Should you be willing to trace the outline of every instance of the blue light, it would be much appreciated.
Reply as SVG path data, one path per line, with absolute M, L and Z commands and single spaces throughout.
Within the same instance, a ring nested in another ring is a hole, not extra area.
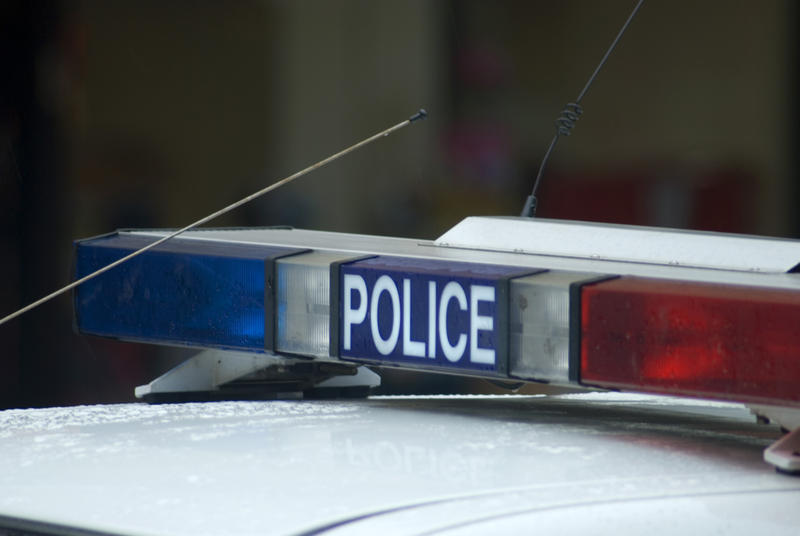
M 77 329 L 82 333 L 144 342 L 263 351 L 265 344 L 265 272 L 271 259 L 291 253 L 296 250 L 270 246 L 234 244 L 175 238 L 81 285 L 75 292 L 75 312 Z M 152 242 L 155 238 L 125 234 L 116 234 L 108 236 L 76 242 L 76 278 L 86 275 Z

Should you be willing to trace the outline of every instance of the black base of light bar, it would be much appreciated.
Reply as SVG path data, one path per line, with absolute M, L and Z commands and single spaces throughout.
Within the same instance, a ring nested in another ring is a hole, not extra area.
M 136 397 L 150 403 L 193 402 L 232 400 L 252 400 L 362 398 L 369 395 L 372 388 L 380 385 L 380 377 L 366 368 L 338 362 L 314 360 L 290 356 L 209 350 L 200 352 L 147 384 L 136 388 Z
M 311 400 L 364 399 L 372 394 L 372 389 L 366 386 L 318 388 L 311 388 L 301 389 L 298 384 L 275 385 L 266 385 L 262 384 L 243 387 L 233 385 L 229 387 L 212 391 L 162 392 L 148 394 L 142 396 L 142 401 L 151 404 L 160 404 L 202 402 L 237 401 L 301 400 L 305 399 Z

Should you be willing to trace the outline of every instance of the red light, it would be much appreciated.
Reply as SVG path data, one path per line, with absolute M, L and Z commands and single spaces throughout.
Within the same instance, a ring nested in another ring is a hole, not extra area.
M 747 402 L 800 405 L 800 291 L 623 277 L 584 286 L 581 295 L 581 383 L 609 388 L 695 396 Z

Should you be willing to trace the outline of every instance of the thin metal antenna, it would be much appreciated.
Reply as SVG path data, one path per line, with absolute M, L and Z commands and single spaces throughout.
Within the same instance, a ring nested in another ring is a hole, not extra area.
M 574 102 L 568 103 L 556 122 L 557 130 L 540 164 L 531 194 L 527 198 L 520 216 L 527 217 L 535 217 L 537 205 L 536 193 L 546 165 L 553 151 L 560 136 L 569 136 L 573 127 L 584 111 L 580 103 L 603 66 L 627 29 L 632 20 L 645 0 L 639 0 L 594 71 Z
M 258 191 L 161 238 L 154 242 L 135 251 L 124 257 L 117 260 L 16 311 L 0 320 L 1 325 L 74 288 L 155 247 L 183 233 L 208 222 L 241 206 L 336 160 L 358 149 L 407 126 L 416 121 L 427 117 L 427 110 L 421 109 L 408 119 L 363 140 L 314 164 L 280 180 Z

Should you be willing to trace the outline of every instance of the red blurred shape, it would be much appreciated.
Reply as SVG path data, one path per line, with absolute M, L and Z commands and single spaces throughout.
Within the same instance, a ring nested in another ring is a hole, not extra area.
M 586 286 L 581 291 L 581 383 L 625 390 L 695 396 L 745 402 L 800 406 L 800 291 L 674 281 L 629 277 L 623 277 Z
M 539 205 L 538 217 L 681 228 L 737 233 L 753 233 L 756 207 L 753 201 L 758 177 L 742 169 L 727 167 L 710 168 L 674 167 L 663 165 L 651 164 L 638 166 L 602 167 L 561 172 L 555 169 L 546 175 L 538 195 Z

